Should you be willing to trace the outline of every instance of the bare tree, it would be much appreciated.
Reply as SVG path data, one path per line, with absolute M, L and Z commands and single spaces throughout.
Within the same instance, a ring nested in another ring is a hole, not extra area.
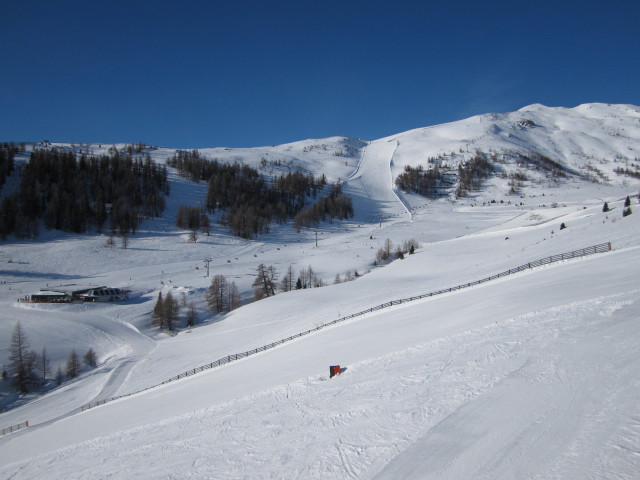
M 309 265 L 306 269 L 302 268 L 299 272 L 298 280 L 295 288 L 301 288 L 305 289 L 310 288 L 320 287 L 325 285 L 324 281 L 314 272 L 313 268 Z
M 174 327 L 178 320 L 179 314 L 179 306 L 177 301 L 173 297 L 173 296 L 170 290 L 166 295 L 163 304 L 163 313 L 165 321 L 166 328 L 171 331 L 173 331 Z
M 161 329 L 163 329 L 165 325 L 164 313 L 163 308 L 163 299 L 162 292 L 159 292 L 157 301 L 154 307 L 152 314 L 152 326 L 157 326 Z
M 388 237 L 385 241 L 384 246 L 384 250 L 385 256 L 384 260 L 388 260 L 391 256 L 391 252 L 393 248 L 393 243 Z
M 231 282 L 229 286 L 229 310 L 231 311 L 236 309 L 241 306 L 241 301 L 239 291 L 235 283 L 236 282 Z
M 194 326 L 197 322 L 197 314 L 194 304 L 190 303 L 187 308 L 187 312 L 185 324 L 186 327 L 190 327 Z
M 27 336 L 18 321 L 15 327 L 11 338 L 9 360 L 11 366 L 12 382 L 13 386 L 23 392 L 27 392 L 29 383 L 33 380 L 29 376 L 30 344 Z
M 57 385 L 61 385 L 63 383 L 64 379 L 64 374 L 62 370 L 62 368 L 59 364 L 55 377 L 55 380 Z
M 207 292 L 207 301 L 209 306 L 214 312 L 218 313 L 229 310 L 228 305 L 228 294 L 229 286 L 226 278 L 222 275 L 215 275 L 212 280 Z
M 79 358 L 74 349 L 72 351 L 67 360 L 66 365 L 66 376 L 69 378 L 74 378 L 79 375 L 81 366 Z
M 287 270 L 280 284 L 280 290 L 283 292 L 287 292 L 295 289 L 295 284 L 294 271 L 292 266 L 290 265 Z
M 49 375 L 51 372 L 50 364 L 45 347 L 43 347 L 42 352 L 39 358 L 38 367 L 43 381 L 46 381 L 47 375 Z
M 90 347 L 87 352 L 86 352 L 84 356 L 84 363 L 90 367 L 96 367 L 97 363 L 97 357 L 94 350 Z
M 259 300 L 263 298 L 275 295 L 275 292 L 277 280 L 277 272 L 274 266 L 267 267 L 263 264 L 260 264 L 257 269 L 257 275 L 252 285 L 254 289 L 254 300 Z

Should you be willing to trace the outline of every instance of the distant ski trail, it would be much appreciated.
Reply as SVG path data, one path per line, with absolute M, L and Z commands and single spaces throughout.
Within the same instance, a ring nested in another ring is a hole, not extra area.
M 367 212 L 363 221 L 376 223 L 396 219 L 405 215 L 411 219 L 410 209 L 395 192 L 392 171 L 393 157 L 399 143 L 395 140 L 390 142 L 371 142 L 363 152 L 361 159 L 356 169 L 345 182 L 345 189 L 354 200 L 356 213 L 361 212 Z
M 410 206 L 401 196 L 395 186 L 395 183 L 392 174 L 391 183 L 391 189 L 397 198 L 399 202 L 403 205 L 405 209 L 410 221 L 413 221 L 413 215 L 411 212 Z M 396 146 L 391 156 L 389 167 L 391 173 L 393 171 L 394 159 L 395 154 L 399 146 L 399 141 L 395 139 Z
M 362 152 L 360 158 L 356 167 L 352 173 L 343 181 L 343 183 L 348 181 L 355 177 L 359 172 L 364 158 L 366 154 L 367 145 L 365 145 L 362 150 Z

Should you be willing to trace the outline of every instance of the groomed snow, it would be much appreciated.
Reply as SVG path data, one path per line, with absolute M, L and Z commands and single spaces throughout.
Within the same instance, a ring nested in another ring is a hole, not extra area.
M 7 345 L 18 320 L 37 351 L 46 345 L 54 371 L 74 347 L 80 354 L 90 346 L 98 353 L 99 366 L 44 396 L 25 398 L 0 415 L 0 428 L 29 420 L 30 428 L 0 438 L 0 477 L 16 479 L 163 478 L 169 479 L 302 478 L 307 479 L 512 478 L 635 478 L 640 468 L 640 324 L 640 290 L 636 280 L 640 251 L 640 215 L 621 216 L 624 197 L 638 194 L 638 183 L 631 179 L 608 186 L 568 180 L 552 185 L 529 185 L 520 197 L 506 196 L 497 182 L 475 196 L 457 202 L 427 200 L 393 190 L 392 174 L 416 159 L 408 153 L 435 148 L 433 131 L 453 142 L 485 119 L 476 117 L 460 123 L 419 130 L 366 144 L 338 137 L 240 153 L 216 148 L 216 155 L 236 155 L 257 164 L 265 154 L 288 154 L 308 171 L 320 172 L 323 158 L 355 201 L 356 218 L 321 227 L 316 247 L 315 230 L 297 234 L 285 225 L 251 242 L 233 238 L 220 228 L 194 245 L 171 226 L 175 211 L 187 196 L 197 199 L 206 189 L 174 177 L 166 216 L 146 222 L 127 249 L 105 247 L 104 236 L 76 236 L 47 232 L 37 242 L 12 240 L 2 244 L 1 345 Z M 88 402 L 136 392 L 227 355 L 249 350 L 386 302 L 478 280 L 536 259 L 610 241 L 613 251 L 533 269 L 478 286 L 366 314 L 236 362 L 84 411 L 78 409 Z M 283 293 L 216 318 L 207 311 L 203 295 L 209 282 L 202 260 L 212 256 L 211 274 L 222 273 L 237 283 L 247 300 L 258 263 L 273 264 L 282 274 L 290 264 L 296 270 L 310 266 L 330 285 L 337 274 L 358 271 L 358 279 L 317 289 Z M 132 288 L 132 300 L 119 304 L 36 305 L 15 303 L 17 297 L 45 286 L 75 283 Z M 637 107 L 593 105 L 561 110 L 535 106 L 505 115 L 522 115 L 541 125 L 559 125 L 567 132 L 578 122 L 611 123 L 610 116 L 637 115 Z M 197 305 L 201 324 L 171 337 L 150 328 L 150 312 L 159 291 L 170 291 Z M 413 238 L 421 244 L 417 252 L 380 268 L 371 264 L 387 237 L 396 245 Z M 574 141 L 584 152 L 593 145 L 568 132 L 564 141 L 538 140 L 557 153 Z M 347 159 L 332 153 L 347 144 L 355 149 Z M 338 364 L 347 369 L 329 380 L 328 366 Z M 153 154 L 159 162 L 170 152 L 161 148 Z M 613 211 L 601 212 L 606 199 Z

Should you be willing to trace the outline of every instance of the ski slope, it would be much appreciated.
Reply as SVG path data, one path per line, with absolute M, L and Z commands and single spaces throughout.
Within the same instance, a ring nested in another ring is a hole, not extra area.
M 344 191 L 354 199 L 355 218 L 318 229 L 295 235 L 288 226 L 274 227 L 270 234 L 248 241 L 232 238 L 220 227 L 194 245 L 172 226 L 172 216 L 187 196 L 196 200 L 206 188 L 174 177 L 165 217 L 147 221 L 126 250 L 105 248 L 103 235 L 76 236 L 47 231 L 40 240 L 3 242 L 0 305 L 4 313 L 0 341 L 7 346 L 16 321 L 20 321 L 36 351 L 45 344 L 55 370 L 73 348 L 83 353 L 89 345 L 98 353 L 99 366 L 43 396 L 5 397 L 0 427 L 29 420 L 29 428 L 0 438 L 0 477 L 16 479 L 59 478 L 303 478 L 334 479 L 449 478 L 634 478 L 640 469 L 639 290 L 636 280 L 640 254 L 640 215 L 621 216 L 623 199 L 639 191 L 633 178 L 606 185 L 568 179 L 553 185 L 531 183 L 521 197 L 505 196 L 499 181 L 468 199 L 433 201 L 394 191 L 396 172 L 438 143 L 433 136 L 470 139 L 467 129 L 486 120 L 476 117 L 463 122 L 414 131 L 367 143 L 337 138 L 248 151 L 210 150 L 209 156 L 241 157 L 258 165 L 266 153 L 285 155 L 308 171 L 319 172 L 323 161 L 343 182 Z M 283 293 L 217 317 L 208 312 L 203 296 L 209 283 L 201 260 L 212 256 L 211 270 L 237 282 L 246 303 L 258 263 L 296 270 L 310 266 L 330 285 L 320 288 Z M 549 265 L 451 293 L 388 308 L 343 322 L 250 357 L 162 386 L 155 386 L 175 375 L 231 354 L 250 350 L 380 304 L 478 280 L 531 261 L 604 242 L 612 242 L 613 251 Z M 15 298 L 47 284 L 106 284 L 133 289 L 132 300 L 121 304 L 36 305 L 15 303 Z M 170 337 L 149 327 L 150 313 L 158 293 L 168 291 L 197 305 L 200 324 Z M 634 106 L 593 106 L 558 112 L 533 106 L 521 113 L 540 125 L 559 125 L 570 132 L 574 121 L 609 126 Z M 376 251 L 388 237 L 396 245 L 413 238 L 421 244 L 415 255 L 373 268 Z M 586 152 L 590 144 L 566 133 L 563 140 L 537 140 L 556 152 L 573 141 Z M 127 393 L 132 395 L 80 413 L 82 404 Z M 339 363 L 346 371 L 329 380 L 328 367 Z M 359 278 L 333 285 L 333 279 L 356 271 Z M 169 149 L 154 151 L 156 162 L 167 158 Z M 332 153 L 349 147 L 353 155 L 346 158 Z M 286 163 L 267 163 L 267 168 L 282 168 Z M 601 212 L 605 199 L 613 210 Z M 636 134 L 624 123 L 629 139 Z
M 637 448 L 637 397 L 640 393 L 637 314 L 640 290 L 632 288 L 635 272 L 622 266 L 638 258 L 635 248 L 520 274 L 515 278 L 412 304 L 343 324 L 227 366 L 13 435 L 0 452 L 2 463 L 18 462 L 4 471 L 19 478 L 33 478 L 44 469 L 50 477 L 90 478 L 114 475 L 156 478 L 172 471 L 175 478 L 262 478 L 266 475 L 290 478 L 451 478 L 512 478 L 520 474 L 577 478 L 598 473 L 607 478 L 608 464 L 617 464 L 632 476 L 638 465 L 623 447 Z M 348 367 L 342 375 L 328 381 L 326 367 L 333 362 Z M 613 263 L 621 272 L 604 285 L 598 279 L 609 275 Z M 85 474 L 75 470 L 85 464 Z
M 359 206 L 357 219 L 366 223 L 386 222 L 397 217 L 406 221 L 406 217 L 410 217 L 410 213 L 395 192 L 392 172 L 393 156 L 398 146 L 397 141 L 373 141 L 365 147 L 362 159 L 357 169 L 346 181 L 343 188 L 348 191 L 354 202 Z

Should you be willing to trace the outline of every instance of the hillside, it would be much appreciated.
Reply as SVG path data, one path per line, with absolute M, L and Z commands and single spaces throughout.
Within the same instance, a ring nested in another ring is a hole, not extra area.
M 218 224 L 194 243 L 173 224 L 180 204 L 200 205 L 207 185 L 185 180 L 169 169 L 170 194 L 162 217 L 145 220 L 126 248 L 106 246 L 105 234 L 76 235 L 43 229 L 38 240 L 12 239 L 2 243 L 0 301 L 3 315 L 0 344 L 7 346 L 18 320 L 36 350 L 46 346 L 54 372 L 73 350 L 95 349 L 99 365 L 44 395 L 15 396 L 4 386 L 0 428 L 29 420 L 29 428 L 0 438 L 0 475 L 9 478 L 421 478 L 631 478 L 638 469 L 638 329 L 637 320 L 640 291 L 634 285 L 640 233 L 637 176 L 615 172 L 638 170 L 637 148 L 640 137 L 640 107 L 591 104 L 565 110 L 536 105 L 505 114 L 490 114 L 368 142 L 340 137 L 255 149 L 201 149 L 206 158 L 250 164 L 268 179 L 295 169 L 343 182 L 343 191 L 353 199 L 355 217 L 298 233 L 288 224 L 272 226 L 270 233 L 248 240 L 234 237 Z M 538 268 L 456 292 L 372 312 L 233 363 L 79 413 L 83 404 L 150 388 L 178 374 L 234 353 L 247 351 L 389 301 L 439 290 L 488 277 L 534 260 L 609 241 L 614 251 Z M 399 190 L 394 181 L 408 167 L 445 165 L 454 183 L 459 166 L 480 152 L 495 164 L 494 174 L 483 180 L 481 188 L 458 197 L 453 186 L 434 199 Z M 120 303 L 24 304 L 15 299 L 49 285 L 110 285 L 131 290 L 130 300 Z M 328 286 L 287 292 L 251 304 L 252 285 L 258 264 L 273 265 L 282 275 L 290 265 L 296 272 L 310 266 Z M 159 291 L 196 305 L 199 324 L 172 337 L 150 326 L 151 312 Z M 205 292 L 214 274 L 223 274 L 238 285 L 244 306 L 228 314 L 215 315 L 206 307 Z M 395 246 L 412 239 L 420 245 L 415 254 L 375 268 L 376 253 L 388 238 Z M 165 163 L 176 150 L 155 146 L 147 151 L 155 162 Z M 61 148 L 101 152 L 110 146 L 57 145 Z M 328 380 L 328 365 L 347 367 L 342 375 Z M 563 175 L 543 167 L 535 155 L 550 159 Z M 622 218 L 625 196 L 631 196 L 634 213 Z M 5 196 L 16 183 L 17 171 L 1 193 Z M 209 279 L 203 262 L 211 257 Z M 517 192 L 512 181 L 519 171 Z

